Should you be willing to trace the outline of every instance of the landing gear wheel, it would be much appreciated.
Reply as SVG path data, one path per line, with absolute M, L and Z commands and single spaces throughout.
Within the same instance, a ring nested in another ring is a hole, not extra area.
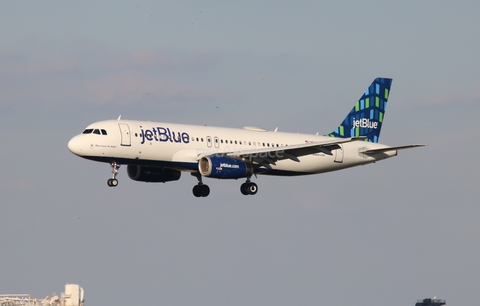
M 255 195 L 258 191 L 258 185 L 252 182 L 246 182 L 241 185 L 240 190 L 243 195 Z
M 116 187 L 118 184 L 118 180 L 116 179 L 117 173 L 118 175 L 118 170 L 120 167 L 121 166 L 116 164 L 118 163 L 114 162 L 111 162 L 110 165 L 112 169 L 112 178 L 108 179 L 107 181 L 107 185 L 110 187 Z
M 200 197 L 200 185 L 196 185 L 194 186 L 192 191 L 195 197 Z
M 206 185 L 200 184 L 202 185 L 197 185 L 193 187 L 193 193 L 195 197 L 206 197 L 209 195 L 210 191 L 210 189 L 208 185 Z
M 248 183 L 243 183 L 240 188 L 241 193 L 244 195 L 248 195 L 247 184 Z
M 201 185 L 200 192 L 201 196 L 203 197 L 207 197 L 210 193 L 210 189 L 208 185 Z
M 107 181 L 107 185 L 110 187 L 116 187 L 118 184 L 118 180 L 116 179 L 108 179 Z

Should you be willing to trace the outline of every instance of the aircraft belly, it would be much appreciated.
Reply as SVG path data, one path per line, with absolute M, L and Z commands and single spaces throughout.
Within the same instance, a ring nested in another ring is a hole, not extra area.
M 374 160 L 370 158 L 361 157 L 355 149 L 348 149 L 343 152 L 343 157 L 340 163 L 337 155 L 333 151 L 334 155 L 328 155 L 321 153 L 304 156 L 299 158 L 299 163 L 288 159 L 286 160 L 278 161 L 275 166 L 271 166 L 273 170 L 294 172 L 298 175 L 305 174 L 315 174 L 339 170 L 373 162 Z

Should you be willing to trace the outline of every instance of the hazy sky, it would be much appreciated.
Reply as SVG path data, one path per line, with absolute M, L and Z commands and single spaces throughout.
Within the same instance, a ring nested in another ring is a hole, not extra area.
M 36 298 L 64 291 L 64 283 L 79 283 L 86 291 L 86 305 L 367 305 L 413 306 L 417 299 L 435 296 L 446 299 L 449 305 L 471 305 L 478 297 L 480 266 L 479 150 L 480 78 L 479 1 L 243 1 L 0 1 L 0 156 L 3 162 L 0 172 L 0 293 L 30 293 Z M 110 166 L 81 159 L 68 152 L 67 141 L 95 121 L 118 118 L 240 127 L 251 125 L 284 131 L 327 134 L 335 129 L 375 77 L 393 77 L 392 90 L 380 141 L 391 146 L 425 142 L 430 146 L 401 152 L 398 157 L 379 163 L 328 174 L 291 178 L 259 176 L 259 194 L 246 197 L 239 192 L 241 181 L 207 180 L 212 192 L 208 198 L 194 198 L 191 190 L 197 179 L 185 173 L 177 183 L 149 184 L 131 181 L 121 167 L 118 188 L 107 188 Z

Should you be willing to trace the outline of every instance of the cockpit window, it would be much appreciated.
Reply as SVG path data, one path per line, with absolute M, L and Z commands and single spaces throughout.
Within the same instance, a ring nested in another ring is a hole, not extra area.
M 91 133 L 99 135 L 107 135 L 107 131 L 104 129 L 85 129 L 82 134 L 91 134 Z

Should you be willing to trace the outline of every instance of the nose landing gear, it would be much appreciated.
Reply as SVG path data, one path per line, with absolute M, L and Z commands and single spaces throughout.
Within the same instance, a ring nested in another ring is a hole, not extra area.
M 118 170 L 120 167 L 121 166 L 116 164 L 118 163 L 114 162 L 111 162 L 110 165 L 112 168 L 112 178 L 108 179 L 107 181 L 107 185 L 110 187 L 116 187 L 118 184 L 118 180 L 116 179 L 117 173 L 118 175 Z

